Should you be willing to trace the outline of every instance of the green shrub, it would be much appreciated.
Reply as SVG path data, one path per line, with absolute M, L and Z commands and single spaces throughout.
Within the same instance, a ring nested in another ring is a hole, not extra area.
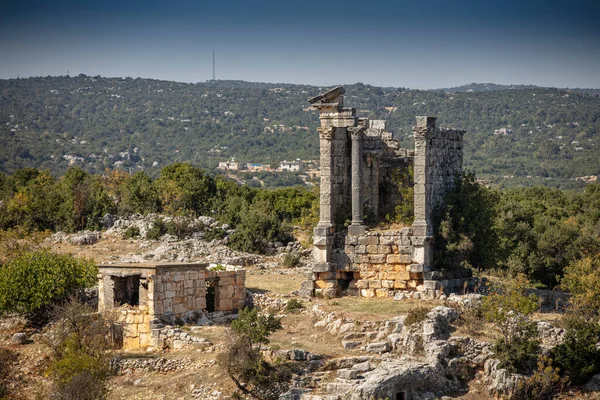
M 501 337 L 495 344 L 493 348 L 496 358 L 500 360 L 500 367 L 505 368 L 509 371 L 524 374 L 528 374 L 534 369 L 535 365 L 536 359 L 540 351 L 539 341 L 537 339 L 537 331 L 534 324 L 530 323 L 523 327 L 516 325 L 519 332 L 510 342 Z
M 205 241 L 220 240 L 226 237 L 227 234 L 226 231 L 219 227 L 215 227 L 206 231 L 205 234 L 204 239 Z
M 565 337 L 563 342 L 552 350 L 551 355 L 555 365 L 560 369 L 562 375 L 566 376 L 571 384 L 576 385 L 584 383 L 600 371 L 600 351 L 596 348 L 596 344 L 600 339 L 600 325 L 594 320 L 590 320 L 580 316 L 570 315 L 565 318 Z
M 434 217 L 439 227 L 434 239 L 434 259 L 437 267 L 449 273 L 464 268 L 476 268 L 481 267 L 488 268 L 494 266 L 497 260 L 498 238 L 493 228 L 495 215 L 495 205 L 498 201 L 498 194 L 475 181 L 475 176 L 470 173 L 466 173 L 456 178 L 454 188 L 445 197 L 443 206 L 436 209 Z
M 273 242 L 279 241 L 285 243 L 289 242 L 292 238 L 290 228 L 280 220 L 276 213 L 271 208 L 270 204 L 264 200 L 251 205 L 241 216 L 240 223 L 236 226 L 236 230 L 229 238 L 229 246 L 234 249 L 247 252 L 253 252 L 263 254 L 267 252 Z
M 518 389 L 518 398 L 534 400 L 549 400 L 554 399 L 556 395 L 562 391 L 566 383 L 564 378 L 559 375 L 559 369 L 552 366 L 552 360 L 545 356 L 540 356 L 538 360 L 537 369 L 532 375 L 525 380 L 519 382 Z
M 226 267 L 221 264 L 218 264 L 212 267 L 209 267 L 208 270 L 213 271 L 226 271 Z
M 260 314 L 257 308 L 250 309 L 245 307 L 239 314 L 237 319 L 231 322 L 231 328 L 234 333 L 239 336 L 247 336 L 252 344 L 269 344 L 268 336 L 277 330 L 282 328 L 280 320 L 271 314 Z
M 165 223 L 162 219 L 161 220 L 160 218 L 153 221 L 151 228 L 147 231 L 146 235 L 146 239 L 153 240 L 159 240 L 166 232 L 167 234 L 167 227 Z M 139 232 L 138 230 L 138 234 L 139 236 Z
M 294 268 L 299 266 L 300 264 L 300 256 L 299 254 L 295 252 L 290 252 L 292 253 L 286 253 L 283 260 L 283 266 L 287 268 Z
M 93 286 L 96 282 L 97 268 L 93 260 L 77 259 L 69 255 L 54 254 L 48 251 L 34 251 L 25 253 L 7 262 L 0 270 L 0 314 L 14 313 L 25 314 L 31 322 L 45 323 L 45 315 L 51 305 L 62 301 L 71 295 L 82 289 Z
M 273 367 L 261 357 L 261 345 L 269 343 L 269 335 L 275 331 L 282 328 L 280 320 L 271 315 L 260 314 L 256 308 L 252 309 L 246 308 L 239 313 L 238 319 L 232 321 L 231 328 L 233 335 L 229 335 L 227 350 L 218 356 L 218 362 L 222 369 L 226 371 L 229 376 L 241 391 L 256 398 L 277 398 L 278 386 L 288 381 L 290 377 L 286 370 Z
M 131 226 L 125 231 L 123 236 L 125 240 L 126 239 L 131 239 L 136 238 L 140 236 L 140 232 L 139 228 L 135 226 Z
M 286 312 L 295 313 L 300 312 L 304 307 L 303 303 L 297 299 L 291 299 L 286 303 L 285 310 Z
M 528 295 L 526 290 L 530 287 L 530 283 L 524 275 L 520 274 L 514 279 L 503 282 L 502 286 L 494 287 L 489 295 L 485 297 L 482 303 L 484 317 L 487 321 L 492 323 L 500 332 L 502 336 L 495 344 L 494 349 L 497 358 L 501 360 L 501 367 L 505 368 L 510 371 L 521 373 L 530 373 L 534 368 L 540 347 L 537 335 L 537 326 L 528 317 L 539 308 L 537 298 L 532 294 Z
M 423 321 L 427 318 L 427 314 L 432 310 L 428 307 L 422 306 L 416 306 L 418 307 L 411 308 L 408 312 L 407 317 L 405 321 L 405 325 L 409 326 Z
M 53 351 L 54 356 L 49 366 L 48 371 L 54 382 L 52 397 L 57 399 L 72 400 L 92 400 L 103 399 L 107 393 L 106 380 L 109 375 L 109 361 L 112 344 L 109 339 L 112 328 L 111 324 L 87 305 L 72 298 L 53 309 L 54 331 L 52 336 L 46 339 L 46 343 Z
M 174 218 L 170 221 L 166 223 L 165 227 L 168 234 L 175 236 L 179 239 L 184 239 L 192 234 L 194 230 L 193 227 L 192 222 L 189 217 L 180 217 L 182 216 Z

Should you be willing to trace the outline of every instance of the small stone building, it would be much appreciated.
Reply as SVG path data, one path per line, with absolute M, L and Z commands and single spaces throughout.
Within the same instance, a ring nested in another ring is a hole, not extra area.
M 302 283 L 302 291 L 306 294 L 334 297 L 345 294 L 369 297 L 391 295 L 395 292 L 405 290 L 436 290 L 442 288 L 453 290 L 464 285 L 464 277 L 447 279 L 435 269 L 432 242 L 436 229 L 433 216 L 436 207 L 442 205 L 445 194 L 454 187 L 455 178 L 462 173 L 464 131 L 436 127 L 436 117 L 416 117 L 417 122 L 413 129 L 415 149 L 402 149 L 385 126 L 385 121 L 357 117 L 355 108 L 343 107 L 344 87 L 337 87 L 308 101 L 320 112 L 320 119 L 320 221 L 314 231 L 314 261 L 311 279 Z M 412 225 L 398 230 L 368 230 L 365 215 L 373 222 L 384 221 L 385 215 L 391 212 L 401 199 L 393 171 L 405 171 L 410 168 L 414 170 L 414 221 Z
M 100 265 L 98 277 L 99 285 L 99 299 L 98 306 L 100 312 L 114 312 L 116 321 L 123 325 L 123 347 L 128 349 L 163 348 L 159 330 L 165 324 L 180 324 L 186 322 L 195 322 L 203 313 L 219 311 L 234 312 L 244 307 L 246 294 L 245 287 L 245 271 L 210 271 L 207 264 L 132 264 L 128 265 Z

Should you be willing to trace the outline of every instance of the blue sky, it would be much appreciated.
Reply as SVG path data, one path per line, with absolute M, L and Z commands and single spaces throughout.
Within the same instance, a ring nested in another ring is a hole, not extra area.
M 212 49 L 216 51 L 217 78 L 270 82 L 303 83 L 323 86 L 359 82 L 382 86 L 399 86 L 424 89 L 454 86 L 472 82 L 491 82 L 503 84 L 534 84 L 543 86 L 600 88 L 600 1 L 508 0 L 335 1 L 207 1 L 110 0 L 76 1 L 0 0 L 0 78 L 71 74 L 144 77 L 189 82 L 201 82 L 212 78 Z

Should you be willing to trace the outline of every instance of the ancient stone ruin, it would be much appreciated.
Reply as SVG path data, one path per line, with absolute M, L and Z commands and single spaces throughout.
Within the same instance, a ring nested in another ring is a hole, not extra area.
M 368 297 L 388 296 L 402 290 L 434 291 L 440 289 L 455 290 L 463 286 L 465 279 L 447 279 L 435 269 L 432 242 L 436 228 L 433 216 L 434 210 L 442 204 L 445 195 L 454 185 L 456 176 L 462 173 L 464 131 L 436 127 L 436 117 L 417 117 L 417 123 L 413 130 L 415 142 L 414 150 L 400 148 L 398 143 L 385 128 L 385 121 L 357 117 L 355 108 L 343 107 L 344 87 L 337 87 L 308 101 L 320 112 L 320 168 L 321 172 L 320 195 L 320 221 L 314 231 L 314 262 L 311 279 L 303 283 L 302 289 L 305 294 L 333 297 L 347 294 Z M 365 225 L 365 215 L 373 222 L 381 221 L 399 201 L 398 188 L 393 179 L 394 171 L 406 170 L 412 166 L 414 170 L 414 221 L 412 226 L 386 231 L 370 229 Z M 345 222 L 351 221 L 349 226 L 343 227 Z
M 99 298 L 98 307 L 100 312 L 114 312 L 115 320 L 122 325 L 122 333 L 123 349 L 162 349 L 165 345 L 165 341 L 169 339 L 162 330 L 165 324 L 180 324 L 184 322 L 196 322 L 204 314 L 218 311 L 231 312 L 243 308 L 246 296 L 245 285 L 245 271 L 211 271 L 207 269 L 208 264 L 154 264 L 144 265 L 99 265 Z

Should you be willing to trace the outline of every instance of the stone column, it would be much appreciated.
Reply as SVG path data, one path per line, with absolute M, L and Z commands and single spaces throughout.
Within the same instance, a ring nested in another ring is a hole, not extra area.
M 414 213 L 413 232 L 415 236 L 430 236 L 433 234 L 431 222 L 431 187 L 432 183 L 431 180 L 430 161 L 430 148 L 429 144 L 431 137 L 435 132 L 436 118 L 432 117 L 418 116 L 417 118 L 417 124 L 413 129 L 415 141 L 414 174 Z
M 322 127 L 318 129 L 320 137 L 320 218 L 318 226 L 324 228 L 332 228 L 334 224 L 333 177 L 333 140 L 334 128 L 330 127 Z
M 435 134 L 436 126 L 436 117 L 417 116 L 417 124 L 413 129 L 415 141 L 414 174 L 414 221 L 412 225 L 413 235 L 413 262 L 419 265 L 414 267 L 424 272 L 430 271 L 432 261 L 432 243 L 433 227 L 431 219 L 433 211 L 431 205 L 432 188 L 431 163 L 431 142 Z
M 363 126 L 347 128 L 349 129 L 351 136 L 351 187 L 352 209 L 352 222 L 348 229 L 348 233 L 355 236 L 364 234 L 365 228 L 363 221 L 363 196 L 362 173 L 362 139 L 364 128 Z

